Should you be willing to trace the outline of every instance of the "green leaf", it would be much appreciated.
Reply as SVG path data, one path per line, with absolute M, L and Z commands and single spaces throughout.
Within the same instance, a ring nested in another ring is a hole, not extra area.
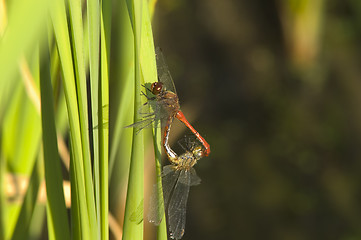
M 109 239 L 108 212 L 109 207 L 108 204 L 108 188 L 109 190 L 108 182 L 109 176 L 108 178 L 109 146 L 109 128 L 103 128 L 102 123 L 99 128 L 99 158 L 100 166 L 99 170 L 100 182 L 100 217 L 101 235 L 101 239 Z M 101 74 L 99 87 L 99 119 L 109 119 L 109 108 L 105 108 L 102 106 L 109 106 L 109 94 L 108 63 L 107 51 L 105 35 L 103 17 L 101 13 Z
M 78 195 L 77 197 L 79 204 L 75 206 L 79 207 L 79 221 L 81 222 L 82 236 L 85 239 L 93 239 L 97 238 L 96 218 L 95 217 L 95 207 L 92 183 L 88 183 L 93 179 L 84 176 L 89 176 L 90 161 L 84 162 L 84 158 L 88 158 L 86 151 L 82 150 L 87 148 L 82 144 L 89 144 L 82 142 L 79 114 L 79 109 L 73 68 L 74 69 L 68 31 L 68 27 L 64 2 L 61 0 L 55 0 L 51 13 L 56 41 L 58 49 L 63 76 L 64 90 L 68 112 L 70 131 L 70 135 L 72 147 L 72 162 L 74 169 L 74 176 L 71 180 L 76 182 L 76 192 Z M 85 163 L 88 170 L 85 174 Z M 73 220 L 72 223 L 77 224 Z
M 47 0 L 35 0 L 33 1 L 21 0 L 11 1 L 12 5 L 8 15 L 8 25 L 6 26 L 6 30 L 0 41 L 0 99 L 2 103 L 6 102 L 6 97 L 12 97 L 8 93 L 19 80 L 15 77 L 18 73 L 19 61 L 26 51 L 27 52 L 33 49 L 40 39 L 45 38 L 46 20 L 48 16 L 48 7 L 51 2 Z M 6 107 L 1 104 L 1 108 Z
M 43 146 L 45 174 L 47 198 L 47 217 L 48 225 L 52 227 L 49 228 L 49 236 L 53 235 L 55 239 L 70 239 L 70 232 L 66 207 L 65 208 L 65 203 L 63 189 L 63 178 L 61 172 L 61 165 L 58 151 L 56 130 L 55 126 L 54 107 L 53 93 L 51 85 L 49 59 L 49 55 L 47 51 L 43 58 L 41 75 L 40 79 L 41 101 L 41 106 Z
M 125 212 L 124 218 L 123 237 L 124 240 L 129 239 L 143 239 L 143 225 L 133 221 L 131 217 L 134 212 L 139 212 L 139 206 L 143 206 L 143 200 L 144 194 L 143 190 L 144 180 L 144 150 L 143 133 L 141 132 L 137 133 L 139 129 L 135 127 L 133 130 L 133 136 L 132 151 L 129 174 L 129 178 Z M 131 19 L 134 39 L 134 64 L 135 68 L 134 81 L 134 123 L 141 119 L 137 110 L 138 110 L 141 104 L 140 85 L 141 77 L 139 56 L 140 58 L 140 51 L 142 15 L 142 1 L 132 0 L 134 1 L 127 1 L 129 15 Z
M 40 184 L 42 178 L 41 175 L 40 164 L 38 160 L 34 165 L 29 184 L 20 212 L 13 234 L 12 239 L 16 240 L 19 239 L 19 240 L 26 239 L 28 235 L 28 230 L 33 213 L 37 198 Z

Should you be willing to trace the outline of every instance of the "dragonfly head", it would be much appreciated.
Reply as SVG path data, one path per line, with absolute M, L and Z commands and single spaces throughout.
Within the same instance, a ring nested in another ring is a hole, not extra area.
M 155 82 L 153 83 L 152 83 L 151 87 L 151 91 L 154 95 L 158 95 L 163 89 L 163 83 L 161 82 Z

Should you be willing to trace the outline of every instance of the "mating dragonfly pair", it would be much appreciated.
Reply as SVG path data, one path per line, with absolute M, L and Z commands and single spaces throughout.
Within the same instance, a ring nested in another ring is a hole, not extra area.
M 150 113 L 141 109 L 139 113 L 143 116 L 140 121 L 126 127 L 137 127 L 141 130 L 146 127 L 156 125 L 161 122 L 164 129 L 164 133 L 162 141 L 165 152 L 171 164 L 163 167 L 162 178 L 164 204 L 162 212 L 156 207 L 151 210 L 149 221 L 159 225 L 162 213 L 165 209 L 168 222 L 169 230 L 171 238 L 177 239 L 181 239 L 185 231 L 186 211 L 186 205 L 190 186 L 196 185 L 200 183 L 200 179 L 193 168 L 198 160 L 210 154 L 210 146 L 206 141 L 189 123 L 180 109 L 179 101 L 172 78 L 169 71 L 160 48 L 156 48 L 156 54 L 158 77 L 158 82 L 152 83 L 150 89 L 145 87 L 147 91 L 153 95 L 151 98 L 148 94 L 143 94 L 148 100 L 143 106 L 149 109 L 150 104 L 153 110 Z M 175 118 L 176 118 L 186 125 L 198 140 L 190 140 L 186 137 L 184 148 L 185 152 L 179 156 L 169 145 L 169 135 L 172 124 Z

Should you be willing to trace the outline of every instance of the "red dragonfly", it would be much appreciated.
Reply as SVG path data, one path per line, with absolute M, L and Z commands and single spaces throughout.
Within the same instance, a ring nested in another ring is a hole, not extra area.
M 186 206 L 190 187 L 196 185 L 200 184 L 201 180 L 197 175 L 193 167 L 204 155 L 203 152 L 203 146 L 196 141 L 191 140 L 188 138 L 184 138 L 185 146 L 180 145 L 185 149 L 185 153 L 179 156 L 170 148 L 166 149 L 167 155 L 173 164 L 163 167 L 162 178 L 164 205 L 156 202 L 157 196 L 156 197 L 157 187 L 153 192 L 149 217 L 149 221 L 158 224 L 161 222 L 164 210 L 165 208 L 170 237 L 174 239 L 181 239 L 185 232 L 186 214 Z M 166 131 L 166 137 L 168 142 L 169 131 Z
M 149 112 L 149 110 L 143 110 L 143 108 L 139 111 L 143 118 L 139 121 L 126 127 L 139 127 L 141 131 L 145 127 L 152 126 L 153 122 L 161 120 L 162 123 L 164 123 L 165 131 L 163 138 L 163 145 L 165 146 L 166 142 L 165 137 L 167 130 L 172 123 L 174 118 L 178 119 L 185 124 L 198 139 L 204 147 L 203 156 L 208 156 L 210 153 L 210 146 L 207 142 L 192 126 L 185 117 L 183 113 L 180 109 L 179 101 L 172 78 L 164 59 L 163 55 L 160 48 L 156 48 L 156 54 L 158 77 L 158 82 L 152 83 L 150 88 L 144 87 L 155 96 L 151 97 L 143 93 L 143 95 L 147 98 L 148 102 L 143 106 L 149 109 L 148 103 L 152 106 L 154 112 Z

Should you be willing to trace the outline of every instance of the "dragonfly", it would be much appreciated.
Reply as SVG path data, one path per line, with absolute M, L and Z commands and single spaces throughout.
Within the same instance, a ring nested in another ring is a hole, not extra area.
M 210 146 L 207 142 L 195 129 L 187 120 L 180 108 L 179 99 L 176 91 L 175 86 L 161 50 L 158 46 L 156 50 L 157 70 L 158 74 L 158 81 L 151 84 L 150 88 L 144 87 L 150 94 L 142 93 L 148 100 L 139 111 L 142 120 L 125 127 L 139 127 L 139 131 L 146 127 L 152 126 L 153 121 L 157 126 L 160 120 L 165 129 L 163 140 L 163 147 L 166 143 L 165 136 L 168 129 L 172 123 L 175 117 L 187 126 L 193 134 L 194 134 L 204 147 L 203 152 L 203 156 L 208 156 L 210 153 Z M 152 107 L 153 111 L 149 111 L 149 105 Z
M 170 148 L 166 149 L 166 153 L 172 164 L 165 166 L 162 172 L 162 180 L 164 205 L 159 204 L 159 201 L 156 205 L 156 191 L 153 190 L 151 201 L 151 209 L 149 217 L 149 221 L 157 225 L 161 222 L 164 210 L 165 208 L 166 212 L 169 234 L 172 239 L 181 239 L 185 233 L 186 213 L 186 208 L 190 187 L 200 184 L 201 180 L 197 175 L 193 166 L 204 156 L 203 151 L 204 146 L 203 146 L 196 140 L 192 140 L 189 138 L 183 138 L 185 144 L 181 144 L 185 152 L 179 156 Z M 169 135 L 169 130 L 166 133 L 167 142 Z

